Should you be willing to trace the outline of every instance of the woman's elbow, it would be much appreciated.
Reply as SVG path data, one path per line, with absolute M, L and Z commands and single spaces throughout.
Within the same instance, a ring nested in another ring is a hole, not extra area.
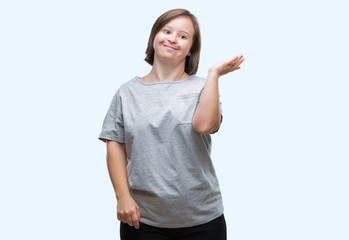
M 220 126 L 220 122 L 216 122 L 218 123 L 210 124 L 192 124 L 193 128 L 197 133 L 206 135 L 217 131 L 218 130 Z

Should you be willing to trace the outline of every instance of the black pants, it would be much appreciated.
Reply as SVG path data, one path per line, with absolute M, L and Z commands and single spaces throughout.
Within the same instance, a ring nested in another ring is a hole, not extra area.
M 140 228 L 136 229 L 120 221 L 120 232 L 121 240 L 226 240 L 226 224 L 225 219 L 223 214 L 221 216 L 207 223 L 200 225 L 192 227 L 178 228 L 161 228 L 150 226 L 144 223 L 140 223 Z

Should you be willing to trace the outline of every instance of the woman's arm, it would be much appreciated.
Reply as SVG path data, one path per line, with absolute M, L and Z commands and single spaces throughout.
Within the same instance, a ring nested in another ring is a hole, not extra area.
M 127 182 L 126 165 L 126 155 L 125 144 L 113 141 L 107 141 L 107 164 L 109 173 L 115 192 L 117 200 L 117 218 L 121 221 L 135 227 L 137 229 L 139 228 L 140 214 L 139 207 L 130 195 Z
M 244 60 L 243 56 L 239 55 L 230 60 L 219 63 L 211 67 L 209 70 L 207 78 L 197 110 L 192 119 L 192 125 L 195 131 L 201 134 L 209 134 L 218 130 L 220 126 L 221 120 L 221 115 L 219 109 L 219 92 L 218 81 L 219 77 L 235 70 L 240 69 L 240 65 Z

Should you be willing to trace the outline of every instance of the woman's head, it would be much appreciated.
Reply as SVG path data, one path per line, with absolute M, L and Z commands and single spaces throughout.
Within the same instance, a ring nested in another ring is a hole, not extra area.
M 188 11 L 184 9 L 175 9 L 168 11 L 163 14 L 157 19 L 152 28 L 151 33 L 149 37 L 145 61 L 152 65 L 153 65 L 154 61 L 154 54 L 155 52 L 153 43 L 156 36 L 163 27 L 170 22 L 175 19 L 179 17 L 188 17 L 192 21 L 194 29 L 194 34 L 192 37 L 192 44 L 190 50 L 190 54 L 186 57 L 185 64 L 185 72 L 190 75 L 192 75 L 196 73 L 198 69 L 200 55 L 201 45 L 201 39 L 199 25 L 197 20 L 195 16 Z

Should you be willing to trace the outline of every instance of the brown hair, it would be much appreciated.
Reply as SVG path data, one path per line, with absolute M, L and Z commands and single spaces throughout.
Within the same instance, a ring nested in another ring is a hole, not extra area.
M 166 12 L 159 17 L 155 22 L 153 26 L 149 37 L 148 44 L 146 51 L 146 57 L 144 60 L 152 66 L 154 59 L 154 52 L 153 43 L 156 35 L 167 23 L 176 18 L 181 16 L 185 16 L 191 19 L 194 26 L 194 35 L 192 45 L 190 51 L 191 55 L 186 57 L 185 66 L 185 72 L 190 75 L 196 74 L 198 68 L 200 55 L 201 45 L 201 38 L 199 25 L 196 17 L 187 10 L 183 9 L 174 9 Z

